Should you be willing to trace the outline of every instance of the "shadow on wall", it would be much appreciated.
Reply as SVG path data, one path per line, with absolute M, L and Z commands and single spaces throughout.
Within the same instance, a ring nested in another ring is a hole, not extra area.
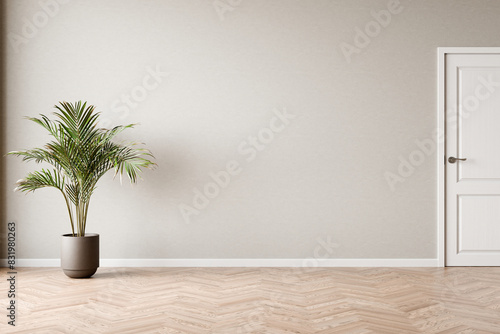
M 6 259 L 6 227 L 7 223 L 6 208 L 6 198 L 7 194 L 6 183 L 6 158 L 4 157 L 6 148 L 6 134 L 5 123 L 6 119 L 5 115 L 6 111 L 6 63 L 7 34 L 6 29 L 6 8 L 5 1 L 0 1 L 0 259 Z

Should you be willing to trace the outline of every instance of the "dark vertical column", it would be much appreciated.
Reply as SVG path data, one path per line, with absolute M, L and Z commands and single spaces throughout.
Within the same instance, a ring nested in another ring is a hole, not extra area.
M 8 218 L 6 212 L 6 198 L 8 191 L 8 186 L 6 180 L 6 159 L 5 155 L 6 151 L 6 82 L 6 63 L 7 41 L 6 21 L 7 17 L 6 1 L 0 0 L 0 259 L 6 259 L 6 236 L 7 220 Z

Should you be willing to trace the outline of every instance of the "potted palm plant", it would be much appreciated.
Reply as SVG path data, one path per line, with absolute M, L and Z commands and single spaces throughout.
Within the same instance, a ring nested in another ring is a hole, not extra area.
M 56 106 L 55 121 L 42 114 L 40 118 L 27 117 L 48 131 L 53 140 L 41 148 L 9 152 L 8 154 L 22 157 L 23 161 L 32 161 L 49 164 L 51 168 L 45 168 L 29 173 L 25 178 L 18 181 L 16 189 L 23 192 L 31 192 L 41 188 L 50 187 L 58 189 L 63 196 L 68 209 L 71 233 L 62 235 L 61 266 L 67 276 L 74 278 L 91 277 L 99 266 L 99 235 L 94 233 L 85 233 L 90 200 L 100 178 L 109 170 L 114 169 L 115 176 L 126 174 L 132 183 L 136 182 L 143 168 L 153 168 L 156 164 L 149 160 L 153 157 L 150 151 L 142 147 L 137 143 L 122 144 L 113 141 L 114 137 L 127 128 L 132 128 L 134 124 L 116 126 L 111 129 L 98 128 L 100 114 L 95 111 L 95 107 L 81 102 L 74 103 L 62 102 Z

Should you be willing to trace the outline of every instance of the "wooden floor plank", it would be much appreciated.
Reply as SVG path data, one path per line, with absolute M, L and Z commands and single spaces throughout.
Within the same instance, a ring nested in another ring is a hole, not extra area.
M 0 304 L 4 314 L 0 318 L 0 333 L 118 333 L 190 334 L 227 333 L 239 334 L 250 333 L 360 333 L 500 333 L 500 268 L 478 268 L 185 268 L 100 268 L 93 278 L 77 280 L 67 278 L 59 268 L 19 268 L 16 277 L 16 327 L 9 326 L 6 308 L 9 302 L 5 268 L 0 269 Z

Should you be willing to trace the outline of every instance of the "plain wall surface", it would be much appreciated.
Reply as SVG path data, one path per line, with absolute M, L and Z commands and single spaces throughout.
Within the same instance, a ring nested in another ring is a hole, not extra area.
M 500 46 L 500 2 L 494 1 L 338 1 L 272 1 L 58 0 L 10 0 L 6 2 L 6 103 L 3 127 L 6 151 L 42 146 L 49 138 L 40 128 L 22 117 L 51 113 L 56 102 L 86 100 L 102 112 L 103 124 L 141 123 L 134 129 L 123 134 L 121 139 L 142 141 L 155 154 L 158 169 L 144 172 L 143 181 L 132 187 L 106 174 L 91 202 L 87 231 L 101 234 L 101 258 L 312 258 L 320 238 L 337 244 L 326 256 L 333 258 L 435 258 L 437 241 L 436 190 L 437 46 Z M 17 222 L 17 257 L 22 258 L 58 258 L 60 235 L 71 231 L 62 196 L 54 189 L 42 189 L 28 195 L 12 192 L 15 182 L 37 166 L 14 157 L 6 157 L 6 219 Z M 233 160 L 239 165 L 237 176 L 220 173 Z M 221 175 L 223 186 L 214 186 L 213 174 Z M 194 194 L 206 191 L 213 197 L 204 200 Z M 180 212 L 192 206 L 187 219 Z M 275 117 L 286 113 L 290 115 L 285 121 Z M 353 52 L 348 58 L 345 49 Z

